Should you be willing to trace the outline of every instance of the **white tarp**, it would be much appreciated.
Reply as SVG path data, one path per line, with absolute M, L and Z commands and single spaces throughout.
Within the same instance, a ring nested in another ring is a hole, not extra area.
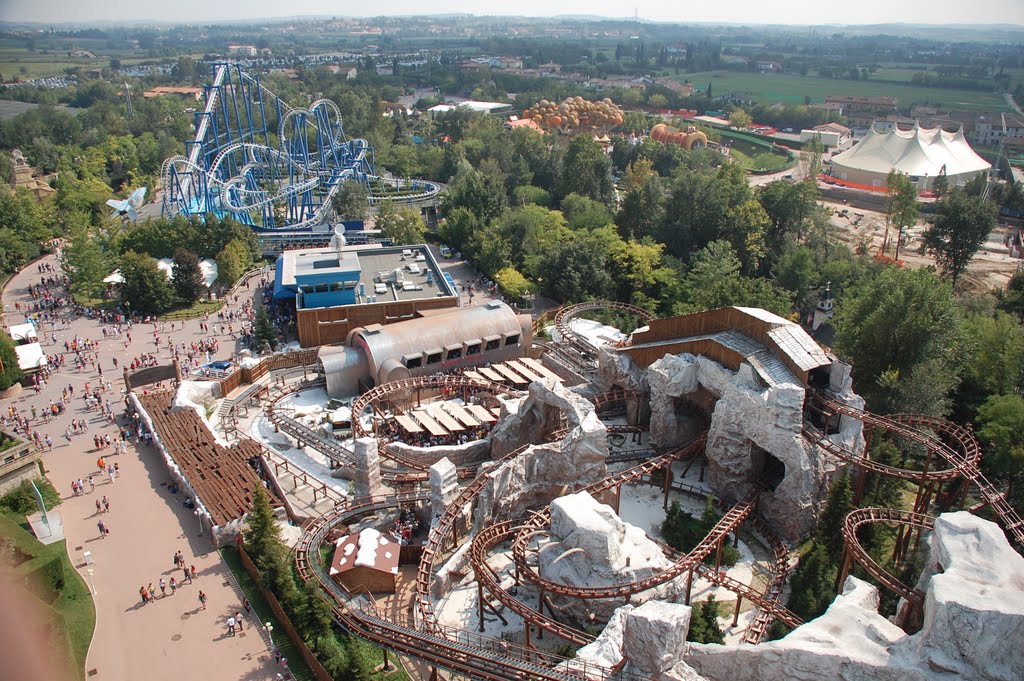
M 203 260 L 199 261 L 199 267 L 204 283 L 207 288 L 211 288 L 216 282 L 219 273 L 217 264 L 214 259 L 207 258 Z M 173 275 L 174 260 L 170 258 L 162 258 L 156 260 L 157 265 L 165 274 L 170 281 Z
M 23 371 L 31 371 L 36 370 L 47 365 L 48 361 L 40 343 L 31 343 L 29 344 L 15 346 L 15 351 L 17 355 L 19 368 Z
M 36 329 L 34 324 L 29 322 L 23 324 L 13 325 L 9 327 L 9 332 L 12 339 L 16 344 L 27 341 L 34 342 L 38 339 Z
M 989 169 L 991 165 L 975 153 L 966 140 L 961 129 L 955 132 L 948 132 L 940 128 L 924 129 L 916 126 L 910 130 L 892 130 L 882 133 L 872 128 L 864 139 L 847 151 L 832 157 L 833 174 L 840 179 L 864 184 L 879 183 L 884 184 L 890 170 L 895 169 L 912 177 L 924 179 L 937 177 L 944 167 L 949 184 L 953 186 Z

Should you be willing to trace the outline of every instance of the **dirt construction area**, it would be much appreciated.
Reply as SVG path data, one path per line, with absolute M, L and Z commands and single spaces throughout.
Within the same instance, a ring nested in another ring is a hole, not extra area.
M 1010 255 L 1010 245 L 1016 228 L 1000 224 L 975 256 L 961 282 L 965 290 L 986 291 L 996 288 L 1004 288 L 1023 261 Z M 839 203 L 823 201 L 822 205 L 833 210 L 832 223 L 836 228 L 839 239 L 855 250 L 862 243 L 868 244 L 872 253 L 879 254 L 885 235 L 886 217 L 885 213 L 850 207 Z M 923 253 L 923 235 L 928 225 L 922 218 L 905 232 L 899 258 L 909 267 L 916 268 L 936 265 L 934 255 Z M 889 245 L 885 255 L 894 256 L 895 230 L 890 229 Z

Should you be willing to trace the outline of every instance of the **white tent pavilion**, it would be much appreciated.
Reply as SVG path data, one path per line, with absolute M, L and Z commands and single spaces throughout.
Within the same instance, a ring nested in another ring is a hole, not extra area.
M 840 180 L 863 185 L 884 186 L 889 172 L 894 169 L 909 176 L 919 190 L 932 188 L 935 177 L 944 170 L 950 187 L 961 185 L 992 168 L 990 164 L 973 151 L 960 129 L 950 133 L 941 128 L 927 129 L 916 126 L 909 130 L 893 129 L 882 133 L 872 128 L 864 139 L 847 151 L 832 157 L 832 175 Z

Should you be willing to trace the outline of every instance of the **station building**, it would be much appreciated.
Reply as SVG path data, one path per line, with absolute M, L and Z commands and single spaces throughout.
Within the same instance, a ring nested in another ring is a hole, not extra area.
M 374 245 L 348 246 L 343 227 L 339 227 L 327 247 L 286 251 L 279 256 L 276 265 L 274 296 L 276 300 L 294 300 L 298 338 L 302 348 L 343 343 L 353 329 L 414 319 L 426 311 L 459 307 L 460 299 L 455 282 L 439 266 L 426 245 L 386 246 Z
M 320 359 L 326 378 L 328 395 L 338 397 L 354 394 L 362 389 L 397 380 L 451 370 L 499 363 L 524 356 L 532 343 L 532 321 L 529 315 L 519 315 L 503 302 L 491 301 L 484 305 L 424 312 L 422 316 L 391 325 L 373 324 L 352 330 L 344 347 L 323 347 L 320 352 Z

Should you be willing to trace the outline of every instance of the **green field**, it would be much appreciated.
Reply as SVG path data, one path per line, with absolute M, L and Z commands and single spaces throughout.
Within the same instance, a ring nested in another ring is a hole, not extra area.
M 1002 95 L 978 91 L 950 90 L 919 87 L 906 83 L 843 80 L 784 74 L 764 74 L 729 71 L 713 71 L 681 75 L 676 79 L 688 81 L 702 89 L 711 81 L 713 95 L 722 95 L 733 91 L 746 94 L 755 100 L 765 102 L 802 103 L 807 95 L 815 102 L 821 102 L 828 95 L 873 96 L 895 96 L 901 109 L 916 104 L 965 110 L 1009 111 Z M 901 74 L 906 70 L 900 69 Z

